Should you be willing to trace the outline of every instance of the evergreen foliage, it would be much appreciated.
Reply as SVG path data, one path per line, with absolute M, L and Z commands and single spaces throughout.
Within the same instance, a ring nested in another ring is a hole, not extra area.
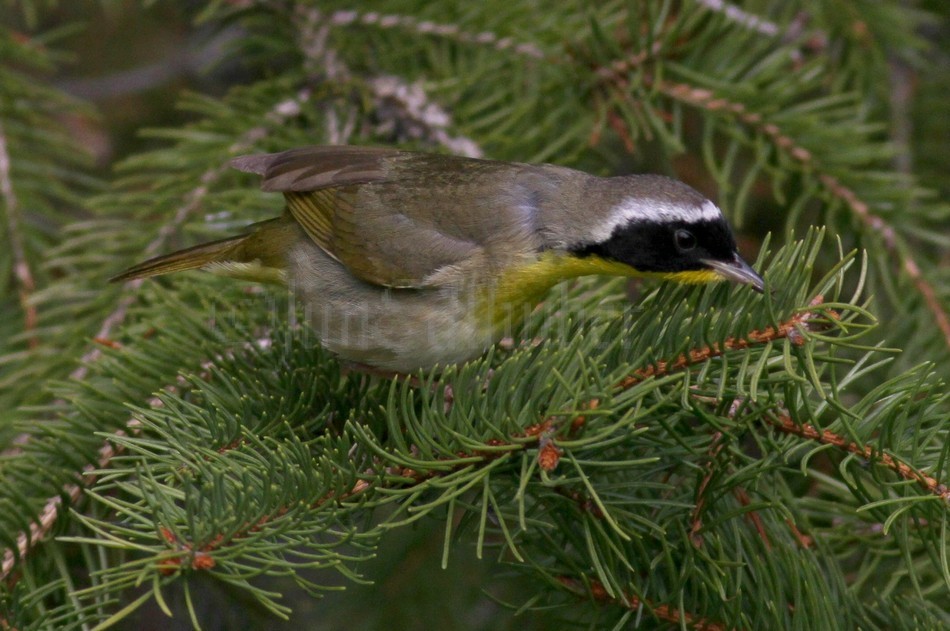
M 542 8 L 530 0 L 475 2 L 207 1 L 193 17 L 198 28 L 229 36 L 217 64 L 230 67 L 228 94 L 184 93 L 179 104 L 192 123 L 146 131 L 157 147 L 125 158 L 104 188 L 91 176 L 67 127 L 69 114 L 88 107 L 52 87 L 47 75 L 62 59 L 40 17 L 50 4 L 24 0 L 7 9 L 12 26 L 0 28 L 0 309 L 0 433 L 7 446 L 0 464 L 1 625 L 8 628 L 135 628 L 137 617 L 162 611 L 188 627 L 267 627 L 283 619 L 332 629 L 346 606 L 309 601 L 342 588 L 358 595 L 413 532 L 437 539 L 442 569 L 399 564 L 390 577 L 465 601 L 454 587 L 477 575 L 488 594 L 443 612 L 425 628 L 937 629 L 950 627 L 950 471 L 950 278 L 947 204 L 919 181 L 946 186 L 947 164 L 930 142 L 900 146 L 887 123 L 902 111 L 923 129 L 940 128 L 931 85 L 946 85 L 946 57 L 920 33 L 946 31 L 947 7 L 863 0 L 567 2 Z M 589 278 L 559 286 L 512 337 L 470 364 L 390 382 L 345 372 L 298 321 L 298 307 L 287 293 L 195 274 L 116 286 L 104 280 L 133 261 L 225 234 L 278 213 L 280 201 L 225 165 L 235 155 L 321 143 L 382 144 L 530 162 L 550 161 L 602 174 L 642 171 L 673 173 L 717 200 L 754 250 L 771 292 L 722 285 L 693 288 Z M 932 57 L 943 59 L 942 73 L 924 82 L 917 113 L 891 98 L 896 65 L 926 74 Z M 411 621 L 416 601 L 386 602 L 404 618 Z M 919 148 L 919 179 L 898 160 Z M 215 589 L 227 594 L 225 612 L 210 605 Z

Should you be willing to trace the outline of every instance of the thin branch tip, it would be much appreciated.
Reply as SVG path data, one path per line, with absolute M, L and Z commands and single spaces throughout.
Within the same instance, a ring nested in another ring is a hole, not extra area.
M 32 349 L 39 347 L 40 339 L 34 334 L 39 322 L 38 310 L 32 300 L 36 287 L 35 279 L 29 260 L 26 245 L 26 240 L 23 234 L 19 202 L 14 188 L 12 174 L 12 161 L 9 153 L 5 128 L 0 120 L 0 199 L 2 199 L 6 217 L 9 246 L 13 261 L 13 273 L 18 285 L 18 296 L 24 320 L 24 329 L 28 336 L 28 346 Z
M 870 445 L 864 445 L 849 441 L 842 436 L 829 430 L 820 430 L 808 423 L 798 424 L 787 411 L 782 410 L 779 414 L 764 415 L 763 418 L 766 423 L 784 433 L 797 436 L 823 444 L 833 446 L 841 450 L 860 456 L 869 462 L 876 463 L 892 470 L 903 479 L 915 482 L 923 489 L 950 505 L 950 488 L 934 477 L 915 469 L 895 456 L 876 449 Z
M 661 621 L 684 626 L 695 631 L 737 631 L 717 622 L 709 620 L 699 615 L 688 612 L 663 604 L 654 603 L 630 593 L 623 593 L 618 596 L 612 595 L 608 589 L 598 580 L 586 577 L 582 579 L 565 575 L 554 577 L 562 586 L 575 595 L 589 594 L 594 600 L 603 604 L 617 605 L 633 611 L 645 610 Z

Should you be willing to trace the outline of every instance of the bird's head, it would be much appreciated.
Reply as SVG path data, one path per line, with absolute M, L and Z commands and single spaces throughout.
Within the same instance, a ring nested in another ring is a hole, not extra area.
M 681 282 L 707 282 L 717 280 L 727 280 L 750 285 L 758 292 L 764 291 L 764 281 L 739 254 L 731 228 L 719 208 L 712 202 L 685 184 L 662 176 L 637 175 L 610 179 L 611 189 L 610 201 L 602 220 L 591 225 L 581 243 L 570 247 L 571 253 L 578 257 L 595 257 L 628 266 L 640 274 L 655 275 Z

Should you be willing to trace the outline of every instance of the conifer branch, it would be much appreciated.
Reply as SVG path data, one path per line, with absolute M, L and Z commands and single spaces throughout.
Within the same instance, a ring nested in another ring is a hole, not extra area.
M 328 21 L 335 26 L 348 26 L 357 24 L 385 29 L 402 29 L 421 35 L 443 37 L 460 43 L 487 46 L 501 52 L 510 51 L 522 56 L 537 59 L 545 58 L 545 52 L 534 44 L 519 42 L 510 37 L 501 37 L 490 31 L 475 33 L 465 31 L 459 25 L 430 22 L 406 15 L 381 14 L 376 12 L 361 12 L 357 10 L 341 10 L 330 14 Z
M 806 341 L 803 332 L 811 330 L 815 325 L 813 321 L 819 314 L 814 308 L 820 306 L 825 299 L 819 295 L 812 299 L 808 310 L 799 311 L 777 327 L 768 326 L 761 330 L 753 330 L 743 337 L 728 338 L 721 344 L 716 343 L 682 354 L 671 361 L 660 361 L 653 365 L 634 371 L 618 383 L 616 387 L 618 391 L 626 390 L 651 377 L 657 377 L 701 363 L 720 356 L 729 351 L 740 350 L 782 339 L 787 339 L 794 344 L 801 345 Z M 832 310 L 826 310 L 829 317 L 836 318 L 837 314 Z
M 943 334 L 946 345 L 950 349 L 950 317 L 939 299 L 933 286 L 924 276 L 913 256 L 900 243 L 895 229 L 883 219 L 871 212 L 870 206 L 858 196 L 856 192 L 842 183 L 838 178 L 826 173 L 819 173 L 818 179 L 828 192 L 843 203 L 862 223 L 881 238 L 886 248 L 900 263 L 901 270 L 909 277 L 931 312 L 937 325 Z M 783 133 L 777 125 L 765 122 L 760 114 L 749 112 L 743 104 L 716 97 L 712 91 L 680 83 L 660 81 L 657 86 L 662 93 L 674 99 L 711 112 L 727 112 L 758 131 L 802 165 L 812 171 L 816 170 L 820 165 L 811 152 L 798 144 L 789 136 Z
M 181 203 L 170 220 L 161 227 L 156 236 L 144 249 L 143 258 L 156 257 L 168 242 L 199 209 L 212 187 L 231 167 L 224 161 L 217 166 L 207 169 L 199 178 L 199 184 L 183 195 Z M 277 103 L 264 115 L 265 123 L 248 129 L 228 148 L 228 155 L 231 156 L 249 151 L 269 134 L 271 129 L 299 115 L 312 95 L 312 88 L 302 88 L 296 95 Z M 94 338 L 109 339 L 114 328 L 123 323 L 130 308 L 137 300 L 137 291 L 145 280 L 136 279 L 126 283 L 124 287 L 129 292 L 103 320 Z M 82 380 L 88 372 L 90 364 L 95 362 L 102 354 L 101 348 L 95 346 L 81 357 L 79 365 L 70 375 L 71 379 Z M 318 47 L 322 43 L 310 40 L 300 43 L 306 59 L 314 59 L 323 56 L 328 66 L 332 64 L 332 59 L 327 60 Z M 307 31 L 314 38 L 318 34 Z
M 12 167 L 5 130 L 0 120 L 0 194 L 6 210 L 7 236 L 13 261 L 14 275 L 19 286 L 18 291 L 19 300 L 24 316 L 24 328 L 30 336 L 28 343 L 30 348 L 36 348 L 40 340 L 33 334 L 38 323 L 38 315 L 36 307 L 31 301 L 31 297 L 36 288 L 34 277 L 30 265 L 22 232 L 19 204 L 13 185 L 11 171 Z
M 380 478 L 380 471 L 368 469 L 347 489 L 338 493 L 328 493 L 311 504 L 311 509 L 317 509 L 328 503 L 342 503 L 361 495 L 381 490 L 410 489 L 437 478 L 445 477 L 469 467 L 482 467 L 517 452 L 527 450 L 541 440 L 541 436 L 552 427 L 550 423 L 541 423 L 529 427 L 513 436 L 508 441 L 492 440 L 486 444 L 494 449 L 456 453 L 452 460 L 463 459 L 467 460 L 446 468 L 413 469 L 401 466 L 391 466 L 384 469 L 385 478 Z M 230 541 L 252 535 L 274 520 L 285 514 L 293 507 L 289 505 L 280 507 L 243 528 L 236 531 L 227 539 L 222 536 L 215 537 L 207 544 L 198 546 L 192 542 L 184 542 L 172 535 L 169 528 L 161 524 L 157 525 L 165 540 L 178 555 L 170 562 L 164 556 L 161 562 L 162 569 L 172 572 L 186 560 L 191 558 L 193 569 L 209 569 L 214 566 L 214 561 L 202 560 L 197 562 L 203 567 L 195 567 L 196 551 L 208 556 Z M 238 447 L 238 442 L 218 449 L 223 452 Z
M 485 444 L 492 449 L 455 453 L 450 460 L 465 460 L 447 468 L 414 469 L 400 466 L 389 467 L 385 471 L 389 478 L 381 481 L 377 471 L 368 470 L 348 489 L 341 493 L 324 496 L 311 506 L 317 508 L 328 502 L 342 502 L 364 493 L 380 490 L 406 489 L 417 486 L 435 478 L 447 476 L 469 467 L 483 467 L 501 458 L 537 447 L 539 468 L 549 472 L 557 468 L 562 451 L 556 444 L 555 434 L 560 426 L 559 415 L 552 415 L 505 439 L 492 439 Z M 795 314 L 776 328 L 768 327 L 760 331 L 755 330 L 742 338 L 730 338 L 721 345 L 717 344 L 684 354 L 672 361 L 662 362 L 636 371 L 616 385 L 616 391 L 625 390 L 650 377 L 657 377 L 704 362 L 732 350 L 740 350 L 785 338 L 797 344 L 805 343 L 802 331 L 815 326 L 816 311 L 808 310 Z M 604 517 L 599 509 L 581 494 L 555 486 L 556 492 L 574 501 L 580 509 L 599 518 Z M 281 508 L 234 535 L 237 539 L 255 532 L 272 520 L 288 511 L 290 506 Z M 183 556 L 194 553 L 194 544 L 176 541 L 170 542 Z M 582 414 L 572 417 L 569 431 L 573 434 L 580 430 L 587 420 Z M 749 517 L 764 539 L 769 542 L 760 519 L 753 515 Z M 217 538 L 214 543 L 200 549 L 209 554 L 226 541 Z M 600 400 L 593 399 L 585 404 L 585 409 L 596 410 Z M 818 295 L 809 305 L 813 308 L 819 306 L 824 300 Z M 237 443 L 221 449 L 236 448 Z M 830 310 L 831 317 L 837 316 Z
M 796 15 L 784 28 L 784 33 L 780 25 L 758 15 L 749 12 L 732 3 L 721 0 L 694 0 L 699 4 L 711 11 L 722 15 L 732 22 L 767 37 L 775 38 L 780 36 L 782 44 L 789 44 L 804 36 L 808 15 L 803 12 Z M 797 63 L 802 61 L 804 56 L 802 48 L 810 50 L 819 50 L 827 46 L 828 35 L 820 31 L 813 31 L 808 33 L 804 47 L 790 49 L 792 59 Z
M 665 604 L 657 604 L 628 593 L 617 596 L 611 595 L 601 582 L 595 579 L 587 578 L 583 580 L 563 575 L 557 577 L 558 582 L 571 592 L 579 595 L 588 592 L 593 599 L 600 603 L 621 606 L 634 611 L 645 609 L 661 621 L 683 626 L 694 631 L 727 631 L 727 627 L 720 623 L 708 620 L 695 614 L 684 612 Z M 587 589 L 583 589 L 586 583 Z
M 445 148 L 453 154 L 474 158 L 484 157 L 484 153 L 479 145 L 472 139 L 463 135 L 454 136 L 448 133 L 451 123 L 450 115 L 437 103 L 431 100 L 419 82 L 410 84 L 395 76 L 379 76 L 369 80 L 369 86 L 375 97 L 377 111 L 383 112 L 384 125 L 394 128 L 405 127 L 403 132 L 410 139 L 422 139 L 436 144 Z M 386 107 L 396 109 L 393 113 L 386 115 Z M 386 133 L 387 129 L 380 127 L 379 132 Z
M 417 470 L 405 467 L 391 467 L 386 470 L 387 478 L 381 480 L 375 471 L 369 470 L 345 492 L 326 495 L 312 505 L 315 509 L 329 502 L 343 502 L 365 493 L 385 488 L 389 490 L 410 488 L 468 467 L 481 467 L 513 453 L 539 446 L 539 461 L 543 458 L 546 440 L 553 446 L 553 435 L 556 428 L 553 416 L 529 427 L 506 440 L 496 439 L 488 442 L 491 450 L 456 453 L 455 458 L 479 458 L 478 462 L 467 461 L 446 469 Z M 712 345 L 636 371 L 616 385 L 619 390 L 626 389 L 650 377 L 657 377 L 704 362 L 731 350 L 739 350 L 785 338 L 799 344 L 805 342 L 801 332 L 815 326 L 816 310 L 798 312 L 777 327 L 754 331 L 742 338 L 730 338 L 721 345 Z M 193 570 L 208 570 L 215 566 L 213 552 L 227 542 L 221 536 L 202 546 L 180 541 L 165 527 L 160 527 L 163 537 L 177 555 L 161 559 L 159 570 L 170 574 L 187 561 Z M 61 496 L 56 496 L 48 501 L 37 522 L 31 524 L 29 535 L 25 533 L 18 536 L 18 550 L 20 559 L 49 532 L 61 512 Z M 874 455 L 871 448 L 850 444 L 830 432 L 819 433 L 809 426 L 800 427 L 785 416 L 772 423 L 786 432 L 840 447 L 848 451 L 870 458 Z M 928 489 L 948 491 L 932 478 L 916 472 L 892 457 L 886 455 L 881 462 L 909 479 L 915 479 Z M 252 534 L 288 511 L 289 506 L 277 510 L 231 536 L 237 538 Z M 555 491 L 574 501 L 580 508 L 596 517 L 601 517 L 597 509 L 579 494 L 556 487 Z M 119 450 L 107 442 L 100 450 L 99 469 L 104 469 Z M 10 549 L 5 554 L 0 580 L 9 576 L 16 558 Z M 71 484 L 64 488 L 64 493 L 75 503 L 83 490 L 79 484 Z M 768 538 L 761 520 L 754 513 L 748 517 L 766 542 Z M 572 432 L 583 425 L 583 418 L 575 417 Z M 822 296 L 817 296 L 809 306 L 816 307 L 822 303 Z M 596 409 L 599 401 L 593 400 L 587 403 L 587 409 Z M 737 498 L 748 504 L 748 496 L 743 497 L 739 488 Z M 220 448 L 221 452 L 237 447 L 236 443 Z M 798 540 L 805 545 L 808 539 L 801 535 Z M 94 479 L 87 475 L 83 480 L 86 484 Z M 697 502 L 696 515 L 702 502 Z M 791 523 L 792 532 L 799 532 Z M 84 471 L 92 471 L 91 464 Z M 694 628 L 716 628 L 698 626 Z
M 411 15 L 391 14 L 384 14 L 374 11 L 364 12 L 356 9 L 336 10 L 327 16 L 326 23 L 336 27 L 344 27 L 359 25 L 388 30 L 400 29 L 417 35 L 439 37 L 460 43 L 490 47 L 500 52 L 513 52 L 518 55 L 536 59 L 545 59 L 545 52 L 533 43 L 519 42 L 510 37 L 501 37 L 490 31 L 483 31 L 475 33 L 467 31 L 457 24 L 435 22 L 427 20 L 421 20 Z M 232 4 L 245 8 L 250 8 L 256 4 L 254 0 L 233 0 Z M 308 7 L 303 10 L 315 10 Z
M 587 495 L 578 491 L 568 489 L 563 484 L 553 487 L 554 492 L 572 501 L 578 508 L 581 512 L 589 514 L 597 519 L 604 519 L 604 513 L 596 503 Z
M 452 122 L 449 113 L 439 104 L 431 100 L 420 83 L 409 83 L 396 76 L 382 75 L 368 79 L 367 84 L 374 97 L 374 107 L 380 121 L 375 132 L 381 136 L 391 135 L 396 130 L 406 137 L 397 140 L 425 140 L 446 148 L 453 154 L 476 158 L 483 157 L 483 151 L 474 140 L 465 136 L 453 136 L 447 132 Z M 325 18 L 320 10 L 310 7 L 300 7 L 297 12 L 298 22 L 302 24 L 299 35 L 300 47 L 305 59 L 305 67 L 323 66 L 324 74 L 329 80 L 339 83 L 348 81 L 351 76 L 350 71 L 334 50 L 327 46 L 327 39 L 331 26 L 345 26 L 357 21 L 368 25 L 377 24 L 382 20 L 387 25 L 395 25 L 394 18 L 401 26 L 416 23 L 415 19 L 402 16 L 380 16 L 376 14 L 360 14 L 355 11 L 338 11 Z M 327 141 L 331 144 L 345 144 L 352 133 L 356 111 L 351 107 L 349 124 L 341 132 L 337 123 L 335 110 L 329 106 L 324 109 L 327 117 Z M 430 25 L 443 35 L 451 31 L 459 33 L 458 26 L 419 24 L 424 32 L 430 32 Z
M 62 514 L 62 497 L 67 497 L 71 504 L 75 504 L 81 496 L 85 488 L 93 484 L 97 478 L 91 472 L 104 469 L 109 466 L 113 459 L 124 450 L 121 444 L 114 444 L 113 439 L 107 439 L 99 449 L 95 467 L 91 464 L 85 466 L 79 475 L 79 482 L 66 484 L 60 493 L 47 499 L 37 520 L 31 522 L 27 530 L 16 535 L 17 549 L 16 553 L 10 549 L 4 550 L 0 567 L 0 583 L 10 575 L 18 560 L 22 561 L 37 544 L 45 538 Z M 141 431 L 141 421 L 131 417 L 125 424 L 126 429 L 114 432 L 114 438 L 138 435 Z M 17 437 L 17 446 L 3 452 L 3 457 L 12 457 L 22 453 L 22 445 L 29 441 L 31 434 L 25 433 Z M 262 337 L 244 345 L 244 351 L 270 346 L 271 341 L 269 337 Z M 202 362 L 203 378 L 207 378 L 215 360 Z M 155 396 L 148 399 L 148 405 L 154 408 L 162 407 L 163 403 L 159 397 Z M 179 385 L 169 384 L 160 389 L 166 393 L 176 393 Z M 116 348 L 118 344 L 106 338 L 96 342 L 110 348 Z M 221 453 L 239 446 L 242 441 L 236 441 L 219 449 Z M 179 377 L 177 382 L 182 383 L 183 379 Z
M 91 472 L 106 468 L 114 457 L 124 450 L 107 439 L 99 449 L 95 465 L 91 464 L 85 466 L 76 482 L 64 485 L 60 493 L 48 499 L 36 520 L 30 522 L 27 529 L 16 536 L 16 550 L 8 549 L 4 550 L 0 564 L 0 582 L 8 580 L 17 563 L 22 562 L 37 545 L 44 540 L 62 515 L 64 510 L 63 502 L 65 497 L 70 505 L 75 504 L 81 496 L 84 488 L 94 483 L 97 477 Z M 138 433 L 139 429 L 139 422 L 133 419 L 126 424 L 129 431 L 117 430 L 113 435 L 120 437 Z
M 717 431 L 713 434 L 713 438 L 710 446 L 706 470 L 696 490 L 696 498 L 690 519 L 691 525 L 689 535 L 691 543 L 698 548 L 703 546 L 703 514 L 707 505 L 707 492 L 717 471 L 716 460 L 725 446 L 725 434 Z M 745 515 L 755 528 L 766 549 L 771 549 L 773 544 L 761 519 L 757 512 L 753 511 Z M 811 540 L 801 532 L 791 518 L 787 518 L 786 522 L 790 529 L 794 538 L 803 549 L 811 546 Z M 748 506 L 751 502 L 747 491 L 740 485 L 731 490 L 742 506 Z M 729 413 L 730 418 L 735 416 L 742 401 L 738 400 L 732 404 Z
M 230 170 L 230 166 L 225 162 L 220 165 L 208 169 L 199 178 L 200 184 L 186 193 L 172 218 L 164 223 L 153 240 L 143 250 L 143 259 L 157 255 L 180 229 L 201 207 L 213 184 L 223 175 Z M 110 339 L 113 330 L 124 322 L 129 310 L 138 298 L 138 291 L 145 279 L 136 279 L 125 283 L 124 288 L 128 292 L 102 321 L 94 339 Z M 303 91 L 295 97 L 278 103 L 266 117 L 272 122 L 276 119 L 287 119 L 299 113 L 301 107 L 311 94 L 307 91 Z M 246 131 L 229 149 L 229 154 L 234 155 L 251 149 L 255 143 L 268 134 L 268 127 L 258 126 Z M 95 345 L 82 356 L 78 366 L 70 375 L 71 379 L 82 380 L 88 373 L 91 364 L 98 360 L 102 354 L 101 346 Z
M 192 570 L 211 570 L 217 565 L 213 553 L 233 541 L 253 535 L 272 522 L 286 514 L 293 507 L 288 505 L 279 507 L 270 513 L 234 532 L 228 537 L 219 534 L 203 545 L 199 546 L 193 542 L 183 541 L 173 533 L 171 529 L 163 525 L 158 526 L 161 536 L 173 553 L 172 557 L 163 555 L 158 563 L 158 570 L 163 574 L 171 574 L 178 570 L 187 562 Z M 338 494 L 327 494 L 310 505 L 310 509 L 316 509 L 330 502 L 341 503 L 376 488 L 364 479 L 359 479 L 348 490 Z M 420 476 L 418 482 L 432 478 Z M 400 489 L 405 486 L 397 485 Z M 371 471 L 366 475 L 372 475 Z
M 451 137 L 444 130 L 451 125 L 443 109 L 428 101 L 421 89 L 380 78 L 369 83 L 380 103 L 387 99 L 395 99 L 403 108 L 397 115 L 411 116 L 416 123 L 425 126 L 431 138 L 455 152 L 476 157 L 482 152 L 475 141 L 463 136 Z M 312 8 L 299 8 L 297 17 L 301 25 L 299 46 L 307 64 L 312 68 L 320 64 L 328 77 L 343 80 L 349 72 L 346 66 L 326 44 L 327 31 L 318 27 L 323 23 L 321 12 Z M 156 236 L 143 250 L 143 259 L 157 255 L 187 220 L 199 210 L 212 185 L 230 168 L 225 163 L 205 171 L 199 179 L 200 184 L 183 196 L 183 202 L 169 221 L 163 225 Z M 312 88 L 303 88 L 295 96 L 278 103 L 265 116 L 266 124 L 249 129 L 229 149 L 229 156 L 251 150 L 255 144 L 268 135 L 270 129 L 300 114 L 303 106 L 312 97 Z M 121 299 L 114 310 L 104 318 L 94 337 L 107 340 L 115 328 L 124 322 L 128 311 L 137 299 L 135 291 L 141 286 L 143 279 L 136 279 L 125 284 L 130 293 Z M 101 356 L 101 348 L 94 347 L 82 356 L 80 364 L 71 374 L 71 378 L 81 380 L 88 373 L 88 364 L 95 362 Z M 328 112 L 328 141 L 336 143 L 346 142 L 352 131 L 352 124 L 347 125 L 342 131 L 338 130 Z M 375 24 L 385 17 L 384 27 L 408 23 L 393 22 L 392 17 L 367 14 L 360 19 L 367 24 Z M 347 21 L 339 15 L 347 12 L 338 12 L 327 21 L 335 25 L 346 25 Z
M 773 545 L 760 515 L 755 510 L 745 513 L 746 518 L 751 522 L 766 550 L 771 550 Z M 734 487 L 733 494 L 742 506 L 748 506 L 751 502 L 748 492 L 742 487 Z
M 950 349 L 950 316 L 940 300 L 933 286 L 924 276 L 914 257 L 900 243 L 895 229 L 883 219 L 871 212 L 870 206 L 835 176 L 820 172 L 818 180 L 832 196 L 838 199 L 867 227 L 881 238 L 886 248 L 900 263 L 900 269 L 906 274 L 922 297 L 943 335 L 946 345 Z M 749 111 L 744 104 L 716 96 L 712 90 L 666 80 L 657 81 L 647 72 L 643 77 L 645 84 L 654 85 L 662 93 L 675 100 L 713 113 L 724 112 L 756 130 L 804 167 L 813 170 L 818 166 L 812 152 L 798 144 L 773 123 L 765 122 L 761 114 Z M 650 49 L 593 69 L 600 79 L 614 86 L 621 97 L 629 100 L 627 74 L 661 52 L 663 43 L 657 40 Z M 634 146 L 629 131 L 623 129 L 618 132 L 628 150 Z M 614 128 L 626 128 L 622 118 L 608 113 L 609 120 Z
M 822 444 L 832 446 L 840 450 L 860 456 L 869 462 L 881 465 L 892 470 L 903 479 L 915 482 L 924 490 L 939 498 L 950 506 L 950 487 L 936 478 L 915 469 L 895 456 L 876 449 L 870 445 L 864 445 L 849 441 L 844 437 L 829 430 L 820 430 L 807 423 L 800 424 L 793 420 L 787 411 L 782 410 L 775 414 L 763 416 L 764 422 L 780 431 Z
M 746 11 L 735 5 L 724 0 L 695 0 L 700 4 L 711 11 L 722 14 L 729 20 L 749 29 L 766 36 L 773 37 L 779 35 L 781 28 L 776 24 L 766 19 Z
M 702 516 L 707 502 L 707 491 L 716 472 L 716 459 L 725 445 L 724 434 L 717 431 L 713 435 L 707 458 L 706 470 L 696 490 L 696 498 L 690 519 L 691 525 L 689 534 L 691 543 L 697 548 L 702 546 L 703 540 L 701 533 L 703 526 Z

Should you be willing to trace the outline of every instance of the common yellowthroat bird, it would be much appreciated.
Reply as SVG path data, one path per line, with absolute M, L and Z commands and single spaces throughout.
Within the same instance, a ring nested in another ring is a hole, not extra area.
M 586 275 L 652 276 L 687 283 L 701 283 L 724 279 L 748 284 L 761 293 L 765 282 L 738 254 L 733 234 L 719 207 L 689 186 L 661 175 L 632 175 L 604 178 L 560 166 L 523 164 L 370 147 L 317 146 L 236 158 L 231 163 L 236 169 L 263 175 L 263 191 L 282 191 L 287 204 L 282 216 L 250 226 L 244 234 L 160 256 L 136 265 L 111 280 L 120 281 L 198 268 L 238 278 L 290 285 L 301 299 L 324 346 L 344 360 L 399 373 L 458 363 L 478 356 L 561 280 Z

